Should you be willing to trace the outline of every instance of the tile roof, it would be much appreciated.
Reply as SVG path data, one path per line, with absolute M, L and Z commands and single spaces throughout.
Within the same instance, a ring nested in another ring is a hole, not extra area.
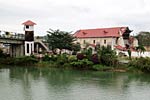
M 118 45 L 114 47 L 117 49 L 122 51 L 126 51 L 129 50 L 125 47 L 119 46 L 121 45 Z M 134 47 L 132 47 L 128 48 L 132 51 L 136 51 Z
M 78 31 L 74 33 L 74 36 L 78 38 L 91 38 L 94 37 L 92 38 L 97 37 L 119 37 L 120 36 L 119 32 L 122 31 L 120 32 L 125 33 L 128 28 L 129 27 L 116 27 L 112 28 L 104 28 L 92 29 L 78 30 Z
M 116 46 L 115 47 L 115 48 L 122 51 L 126 51 L 127 50 L 126 47 L 123 47 L 119 45 L 118 45 Z
M 37 24 L 35 23 L 30 20 L 27 21 L 21 24 L 26 25 L 32 26 Z

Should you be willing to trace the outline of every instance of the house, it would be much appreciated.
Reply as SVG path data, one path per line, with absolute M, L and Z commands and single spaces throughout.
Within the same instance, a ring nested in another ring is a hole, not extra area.
M 130 41 L 130 33 L 133 31 L 131 30 L 127 27 L 114 27 L 112 28 L 105 28 L 89 29 L 79 30 L 75 32 L 73 36 L 75 36 L 77 40 L 75 41 L 79 43 L 80 43 L 82 49 L 86 48 L 87 46 L 96 47 L 96 45 L 105 46 L 109 46 L 107 45 L 111 46 L 112 50 L 124 51 L 131 47 L 134 49 L 133 46 L 138 45 L 138 43 L 136 39 L 131 39 L 134 41 L 130 42 L 129 39 Z

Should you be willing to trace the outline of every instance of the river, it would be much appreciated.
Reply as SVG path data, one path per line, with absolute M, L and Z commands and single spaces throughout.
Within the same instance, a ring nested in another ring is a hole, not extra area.
M 12 68 L 1 68 L 0 71 L 0 100 L 150 100 L 150 75 L 148 74 L 121 73 L 105 72 L 84 71 L 70 70 L 43 68 L 30 68 L 14 67 Z

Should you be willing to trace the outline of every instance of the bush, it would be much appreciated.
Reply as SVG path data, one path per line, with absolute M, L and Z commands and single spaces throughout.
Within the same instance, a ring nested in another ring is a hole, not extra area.
M 77 59 L 80 60 L 84 59 L 85 58 L 87 57 L 83 54 L 82 53 L 78 53 L 77 55 Z
M 4 59 L 4 58 L 0 60 L 0 63 L 6 65 L 32 65 L 38 62 L 39 61 L 35 58 L 33 58 L 29 56 L 23 56 L 25 57 L 13 58 L 8 58 Z
M 44 61 L 50 61 L 50 59 L 49 55 L 45 55 L 42 59 Z
M 63 64 L 68 63 L 68 58 L 67 54 L 61 54 L 57 56 L 57 61 L 55 62 L 59 65 L 57 66 L 61 65 L 65 65 Z
M 71 66 L 75 68 L 86 69 L 91 69 L 91 68 L 93 64 L 93 62 L 88 60 L 89 59 L 85 59 L 76 61 L 70 63 Z
M 102 56 L 101 59 L 102 64 L 106 65 L 107 66 L 111 66 L 115 67 L 118 66 L 118 61 L 117 57 L 113 56 L 110 54 L 106 54 Z
M 68 62 L 70 62 L 77 61 L 77 60 L 76 56 L 72 55 L 68 57 Z
M 14 65 L 32 65 L 38 62 L 39 61 L 35 58 L 33 58 L 29 56 L 25 56 L 23 57 L 15 58 L 14 63 Z
M 50 57 L 50 61 L 57 61 L 57 56 L 55 55 L 51 55 Z
M 144 72 L 150 72 L 150 58 L 146 58 L 140 57 L 142 58 L 133 59 L 135 60 L 130 61 L 128 67 L 133 67 L 138 69 Z
M 112 48 L 110 46 L 104 47 L 104 46 L 98 49 L 98 55 L 100 58 L 100 60 L 103 65 L 116 67 L 117 65 L 118 67 L 118 60 L 116 54 L 116 52 L 110 49 Z
M 0 60 L 0 64 L 5 65 L 14 65 L 15 61 L 15 58 L 1 58 Z
M 91 58 L 91 61 L 95 64 L 101 63 L 100 62 L 100 61 L 97 54 L 93 54 Z

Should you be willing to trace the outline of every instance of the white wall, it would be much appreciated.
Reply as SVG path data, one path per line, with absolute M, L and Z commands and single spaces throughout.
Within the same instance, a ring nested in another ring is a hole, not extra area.
M 34 30 L 34 26 L 29 26 L 29 28 L 26 28 L 26 26 L 24 26 L 24 31 L 33 31 Z
M 132 51 L 131 54 L 132 57 L 150 57 L 150 52 L 146 51 L 146 52 L 140 54 L 139 52 Z M 116 50 L 118 56 L 119 52 L 121 52 L 128 56 L 128 52 L 126 51 L 122 51 Z
M 100 44 L 102 46 L 112 45 L 116 45 L 115 40 L 116 42 L 116 38 L 108 37 L 109 38 L 102 37 L 104 38 L 77 38 L 77 41 L 75 42 L 79 42 L 81 44 L 81 48 L 84 48 L 86 44 L 84 44 L 84 42 L 85 40 L 85 43 L 94 44 L 93 41 L 94 40 L 95 40 L 95 44 Z M 104 43 L 104 40 L 106 40 L 106 43 Z
M 29 42 L 25 41 L 25 55 L 28 56 L 30 56 L 33 52 L 34 54 L 34 42 Z M 29 52 L 27 52 L 27 45 L 29 45 Z

